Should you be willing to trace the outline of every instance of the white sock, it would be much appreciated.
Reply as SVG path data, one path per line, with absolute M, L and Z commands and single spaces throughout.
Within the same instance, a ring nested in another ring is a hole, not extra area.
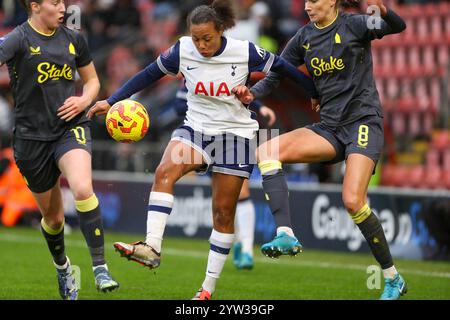
M 286 233 L 290 236 L 293 237 L 295 236 L 293 230 L 289 227 L 278 227 L 277 230 L 277 235 L 281 233 L 281 232 L 285 232 Z
M 154 192 L 150 193 L 149 201 L 147 223 L 147 230 L 146 243 L 153 248 L 158 252 L 162 251 L 161 250 L 161 245 L 165 228 L 166 222 L 172 210 L 174 199 L 173 195 L 168 193 Z
M 395 267 L 396 266 L 393 266 L 387 269 L 383 269 L 383 272 L 384 278 L 391 279 L 393 279 L 398 272 L 397 271 Z
M 235 224 L 237 227 L 237 231 L 235 229 L 236 237 L 242 244 L 242 252 L 247 253 L 253 256 L 254 231 L 255 229 L 255 210 L 252 201 L 248 199 L 237 204 L 236 213 Z
M 68 269 L 66 268 L 70 265 L 70 261 L 68 257 L 66 255 L 66 262 L 65 264 L 61 266 L 57 264 L 53 261 L 54 266 L 58 269 L 61 270 Z
M 109 270 L 107 264 L 102 264 L 104 265 L 100 265 L 93 267 L 93 271 L 95 271 L 97 268 L 102 267 L 106 269 L 108 272 Z
M 206 276 L 204 281 L 202 285 L 203 288 L 212 294 L 215 290 L 216 283 L 219 278 L 233 242 L 234 238 L 234 234 L 227 234 L 218 232 L 213 229 L 210 239 L 210 248 L 207 267 Z

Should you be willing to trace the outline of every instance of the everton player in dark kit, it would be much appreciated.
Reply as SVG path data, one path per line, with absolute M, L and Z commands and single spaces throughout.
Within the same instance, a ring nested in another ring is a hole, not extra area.
M 339 0 L 305 0 L 305 9 L 312 21 L 300 29 L 290 41 L 282 54 L 283 58 L 297 66 L 305 64 L 314 81 L 321 100 L 313 100 L 313 107 L 316 111 L 320 110 L 321 122 L 284 134 L 258 147 L 258 161 L 263 177 L 263 187 L 278 226 L 277 235 L 273 241 L 262 246 L 263 253 L 271 258 L 284 254 L 296 255 L 301 249 L 301 245 L 293 233 L 290 219 L 288 189 L 282 169 L 282 163 L 305 163 L 320 162 L 335 163 L 346 160 L 346 170 L 343 185 L 342 199 L 347 210 L 367 241 L 375 258 L 382 267 L 385 280 L 385 287 L 381 299 L 397 299 L 406 292 L 406 283 L 396 270 L 383 229 L 380 222 L 367 203 L 367 193 L 369 181 L 379 159 L 383 146 L 383 117 L 380 102 L 373 75 L 371 48 L 371 41 L 387 35 L 402 32 L 406 27 L 404 21 L 395 13 L 386 7 L 381 0 L 368 0 L 367 5 L 374 5 L 375 15 L 348 14 L 339 11 Z M 280 76 L 273 72 L 250 89 L 242 87 L 236 89 L 236 93 L 243 102 L 248 103 L 255 98 L 259 98 L 271 92 L 279 82 Z M 275 144 L 279 144 L 279 156 L 272 156 L 267 151 Z
M 15 121 L 13 145 L 15 160 L 42 213 L 41 228 L 53 258 L 57 273 L 60 295 L 65 300 L 77 300 L 78 289 L 69 260 L 65 253 L 64 236 L 64 212 L 59 179 L 61 172 L 66 177 L 75 199 L 77 212 L 79 213 L 80 227 L 90 251 L 97 290 L 105 292 L 118 288 L 119 284 L 111 278 L 105 260 L 103 226 L 98 200 L 93 191 L 91 161 L 91 140 L 89 120 L 85 116 L 85 110 L 97 96 L 100 86 L 96 71 L 84 39 L 79 33 L 71 30 L 62 25 L 65 12 L 65 5 L 63 0 L 42 0 L 38 1 L 22 0 L 22 4 L 29 12 L 29 20 L 16 28 L 9 34 L 0 39 L 0 65 L 4 63 L 8 66 L 15 103 L 14 111 Z M 75 96 L 75 74 L 77 70 L 84 84 L 82 96 Z

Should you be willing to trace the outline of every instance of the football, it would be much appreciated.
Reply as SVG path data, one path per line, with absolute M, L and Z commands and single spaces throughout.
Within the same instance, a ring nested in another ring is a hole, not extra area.
M 106 118 L 106 125 L 108 132 L 113 139 L 119 142 L 125 143 L 136 142 L 142 139 L 146 134 L 149 128 L 150 120 L 146 109 L 143 105 L 136 101 L 127 99 L 127 100 L 119 101 L 112 106 L 108 112 Z

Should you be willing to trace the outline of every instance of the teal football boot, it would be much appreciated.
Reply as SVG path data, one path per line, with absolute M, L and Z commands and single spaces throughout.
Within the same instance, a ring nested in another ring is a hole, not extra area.
M 302 252 L 302 246 L 296 237 L 289 236 L 286 232 L 281 232 L 270 242 L 262 245 L 261 250 L 264 255 L 271 258 L 277 258 L 282 255 L 287 255 L 294 256 L 301 252 Z
M 252 270 L 253 268 L 254 263 L 253 262 L 253 257 L 248 253 L 242 253 L 238 268 L 239 269 Z
M 233 246 L 233 263 L 236 268 L 239 269 L 242 252 L 242 247 L 241 243 L 235 243 Z
M 380 300 L 396 300 L 400 299 L 401 296 L 407 293 L 407 286 L 405 281 L 401 275 L 397 273 L 393 279 L 385 279 L 385 285 L 383 293 L 380 298 Z

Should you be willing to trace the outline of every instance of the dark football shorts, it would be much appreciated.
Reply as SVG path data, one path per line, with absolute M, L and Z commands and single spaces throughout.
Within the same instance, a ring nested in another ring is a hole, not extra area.
M 325 164 L 334 164 L 346 160 L 349 155 L 355 153 L 365 155 L 374 161 L 376 166 L 382 152 L 384 144 L 384 139 L 383 118 L 376 115 L 371 115 L 360 119 L 352 123 L 337 127 L 331 127 L 321 122 L 306 126 L 306 128 L 310 129 L 330 142 L 336 150 L 337 156 Z
M 255 151 L 257 146 L 256 139 L 249 139 L 241 137 L 229 133 L 210 136 L 194 130 L 188 126 L 184 125 L 174 131 L 172 135 L 172 141 L 180 141 L 201 153 L 206 164 L 196 171 L 202 175 L 211 172 L 209 171 L 242 177 L 248 179 L 252 172 L 256 162 L 255 157 Z
M 14 136 L 13 143 L 14 155 L 16 163 L 30 190 L 35 193 L 43 193 L 55 186 L 61 174 L 57 164 L 63 155 L 69 151 L 75 149 L 82 149 L 92 154 L 92 142 L 89 122 L 85 122 L 74 127 L 66 131 L 60 139 L 55 141 L 41 141 L 21 139 Z

